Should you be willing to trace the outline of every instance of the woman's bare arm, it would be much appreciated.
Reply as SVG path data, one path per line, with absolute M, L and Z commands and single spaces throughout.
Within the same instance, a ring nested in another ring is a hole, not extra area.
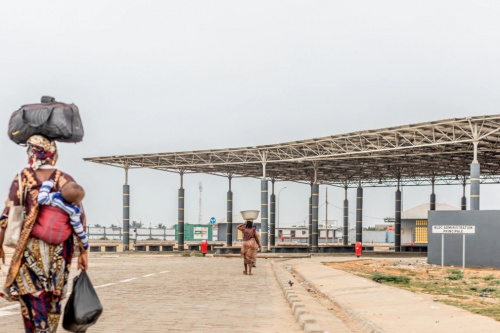
M 256 242 L 258 246 L 261 249 L 262 248 L 261 243 L 260 234 L 256 231 L 258 230 L 254 229 L 254 233 Z

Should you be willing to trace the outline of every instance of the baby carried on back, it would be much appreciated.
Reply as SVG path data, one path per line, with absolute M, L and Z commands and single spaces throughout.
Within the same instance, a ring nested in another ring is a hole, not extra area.
M 60 244 L 70 237 L 73 231 L 77 234 L 85 250 L 89 249 L 88 238 L 80 219 L 81 214 L 80 205 L 85 195 L 83 188 L 74 182 L 69 182 L 62 187 L 60 192 L 50 192 L 54 184 L 54 180 L 46 180 L 42 185 L 37 200 L 43 207 L 40 211 L 35 225 L 31 233 L 32 236 L 41 239 L 50 244 Z

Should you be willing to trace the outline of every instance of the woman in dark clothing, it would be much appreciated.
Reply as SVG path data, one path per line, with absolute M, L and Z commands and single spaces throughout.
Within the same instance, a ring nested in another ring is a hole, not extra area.
M 61 313 L 61 302 L 65 294 L 74 248 L 73 236 L 61 243 L 53 245 L 32 236 L 31 232 L 36 222 L 40 206 L 37 199 L 40 188 L 43 182 L 50 179 L 54 181 L 53 191 L 59 191 L 66 183 L 74 181 L 72 177 L 54 168 L 58 156 L 55 142 L 39 135 L 34 135 L 27 141 L 29 166 L 21 171 L 22 191 L 19 191 L 19 183 L 17 175 L 12 183 L 7 202 L 7 206 L 0 217 L 0 259 L 5 263 L 5 254 L 3 250 L 4 231 L 8 224 L 9 207 L 20 204 L 20 195 L 24 195 L 24 189 L 27 188 L 27 194 L 23 203 L 26 210 L 26 215 L 20 237 L 14 252 L 4 286 L 0 291 L 0 296 L 10 301 L 20 301 L 21 311 L 26 332 L 56 332 Z M 80 250 L 78 261 L 78 268 L 84 270 L 88 268 L 87 254 L 83 247 L 79 237 L 76 237 Z M 85 231 L 86 225 L 85 216 L 82 211 L 81 220 Z
M 257 249 L 262 250 L 260 239 L 260 237 L 256 229 L 253 225 L 252 221 L 246 221 L 248 222 L 238 225 L 237 228 L 243 233 L 243 243 L 241 251 L 241 254 L 244 259 L 244 269 L 243 274 L 247 275 L 252 275 L 252 267 L 256 259 Z

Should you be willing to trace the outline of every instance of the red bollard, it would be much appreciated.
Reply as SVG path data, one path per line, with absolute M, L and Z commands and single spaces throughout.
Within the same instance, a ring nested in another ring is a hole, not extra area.
M 361 242 L 357 241 L 359 242 L 356 242 L 355 247 L 355 252 L 357 257 L 359 258 L 361 256 L 362 248 Z
M 281 238 L 281 242 L 284 242 L 284 236 L 282 234 Z
M 207 240 L 202 240 L 201 243 L 201 251 L 203 254 L 203 256 L 205 256 L 207 252 L 207 249 L 208 245 Z

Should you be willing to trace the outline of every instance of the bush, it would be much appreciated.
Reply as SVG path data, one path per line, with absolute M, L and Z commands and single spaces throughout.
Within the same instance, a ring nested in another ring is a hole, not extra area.
M 484 280 L 486 281 L 495 279 L 494 275 L 490 275 L 483 277 Z
M 446 271 L 450 274 L 462 274 L 462 271 L 458 269 L 449 269 Z
M 410 282 L 410 278 L 406 276 L 398 275 L 394 275 L 386 274 L 376 273 L 372 278 L 373 281 L 378 282 L 389 282 L 396 283 L 407 284 Z
M 106 237 L 100 237 L 99 240 L 110 240 Z
M 463 274 L 460 271 L 459 274 L 451 274 L 446 277 L 449 280 L 460 280 L 464 278 Z

